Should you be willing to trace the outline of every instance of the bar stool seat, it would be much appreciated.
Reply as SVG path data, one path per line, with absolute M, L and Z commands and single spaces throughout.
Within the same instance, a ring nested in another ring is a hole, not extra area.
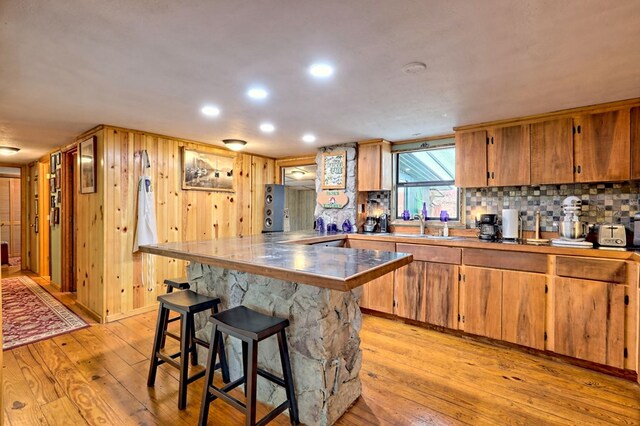
M 298 413 L 285 330 L 290 325 L 288 320 L 262 314 L 243 306 L 239 306 L 214 315 L 208 320 L 213 324 L 212 337 L 213 345 L 209 353 L 205 378 L 205 386 L 202 397 L 199 425 L 206 425 L 208 417 L 210 403 L 219 397 L 240 411 L 244 412 L 246 417 L 245 425 L 264 425 L 288 408 L 291 424 L 295 425 L 299 424 Z M 213 382 L 214 374 L 217 350 L 218 346 L 222 343 L 222 332 L 242 340 L 243 370 L 244 376 L 220 388 L 214 387 Z M 285 388 L 287 399 L 281 404 L 256 423 L 256 401 L 257 379 L 259 375 Z M 258 342 L 277 334 L 283 378 L 278 377 L 269 372 L 259 368 L 257 364 L 258 350 Z M 240 401 L 227 393 L 241 384 L 245 384 L 245 390 L 246 404 Z
M 158 296 L 159 306 L 159 311 L 147 385 L 154 386 L 158 366 L 166 363 L 180 370 L 178 409 L 186 408 L 187 385 L 205 375 L 206 369 L 188 377 L 188 358 L 191 353 L 191 365 L 197 365 L 197 344 L 209 349 L 209 343 L 195 336 L 194 314 L 208 310 L 213 314 L 218 314 L 218 306 L 221 302 L 219 298 L 214 298 L 202 295 L 189 290 L 183 290 L 175 293 L 168 293 L 164 295 Z M 220 356 L 220 363 L 214 366 L 221 369 L 225 383 L 229 382 L 229 374 L 224 345 L 223 343 L 215 347 Z M 181 331 L 179 336 L 167 331 L 170 311 L 178 312 L 181 325 Z M 180 351 L 173 354 L 167 354 L 163 352 L 167 336 L 174 338 L 180 342 Z M 174 359 L 179 358 L 179 362 Z
M 185 290 L 190 289 L 190 285 L 188 279 L 185 277 L 180 277 L 178 278 L 165 279 L 163 283 L 167 285 L 167 293 L 172 293 L 174 289 L 179 290 Z

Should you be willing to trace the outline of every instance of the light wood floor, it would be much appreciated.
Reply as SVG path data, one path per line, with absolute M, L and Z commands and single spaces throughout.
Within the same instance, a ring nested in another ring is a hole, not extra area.
M 362 368 L 363 395 L 339 421 L 339 425 L 512 424 L 538 425 L 543 424 L 640 424 L 640 387 L 634 383 L 507 349 L 498 348 L 381 318 L 365 316 L 362 332 L 363 363 Z M 146 378 L 156 313 L 149 313 L 104 325 L 99 325 L 5 352 L 4 365 L 4 418 L 7 425 L 77 425 L 92 424 L 195 425 L 197 421 L 202 380 L 189 386 L 188 408 L 182 412 L 177 409 L 177 370 L 164 366 L 160 367 L 155 388 L 146 388 Z M 210 424 L 229 425 L 242 423 L 243 417 L 224 403 L 217 401 L 211 407 Z M 282 414 L 273 424 L 288 424 L 288 419 Z M 62 299 L 72 304 L 72 298 L 64 294 Z M 259 415 L 266 412 L 263 406 Z

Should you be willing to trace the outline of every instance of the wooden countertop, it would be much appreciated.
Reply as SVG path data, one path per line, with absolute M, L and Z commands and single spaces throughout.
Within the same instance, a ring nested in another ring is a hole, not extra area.
M 348 291 L 412 262 L 414 256 L 403 253 L 395 253 L 372 250 L 360 250 L 347 248 L 306 245 L 315 242 L 346 238 L 342 234 L 319 236 L 312 232 L 303 233 L 279 233 L 196 242 L 178 242 L 141 246 L 140 251 L 152 254 L 181 259 L 274 278 L 344 291 Z M 302 240 L 306 242 L 302 244 L 286 244 Z

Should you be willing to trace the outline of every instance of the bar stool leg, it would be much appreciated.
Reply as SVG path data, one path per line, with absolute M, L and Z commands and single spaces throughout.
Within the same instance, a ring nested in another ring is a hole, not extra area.
M 207 367 L 204 382 L 204 389 L 202 395 L 201 405 L 199 419 L 199 426 L 206 426 L 208 419 L 209 409 L 210 403 L 214 398 L 210 395 L 209 388 L 213 383 L 215 368 L 216 357 L 219 341 L 222 337 L 217 329 L 217 325 L 214 323 L 212 334 L 212 344 L 211 349 L 208 354 Z
M 191 313 L 186 314 L 190 317 L 191 330 L 189 339 L 191 340 L 189 344 L 191 355 L 191 364 L 194 366 L 198 365 L 198 361 L 197 346 L 195 342 L 196 333 L 195 330 L 195 324 L 194 315 Z
M 244 385 L 244 394 L 245 398 L 247 395 L 248 373 L 248 365 L 247 367 L 248 361 L 247 357 L 248 355 L 248 343 L 244 341 L 242 341 L 242 361 L 243 365 Z
M 189 362 L 188 360 L 190 349 L 190 340 L 192 324 L 191 325 L 192 317 L 187 314 L 181 314 L 181 337 L 180 366 L 179 393 L 178 408 L 181 410 L 186 408 L 187 392 L 187 386 Z
M 217 350 L 218 354 L 220 358 L 220 366 L 222 374 L 222 379 L 225 384 L 229 383 L 230 381 L 229 367 L 226 355 L 226 351 L 223 338 L 220 335 L 220 343 Z
M 299 421 L 297 405 L 291 368 L 286 336 L 285 330 L 283 329 L 277 334 L 280 356 L 281 361 L 286 394 L 289 404 L 290 419 L 292 425 L 298 425 Z
M 245 388 L 247 390 L 246 415 L 245 426 L 254 426 L 256 423 L 256 413 L 257 375 L 257 365 L 258 343 L 257 341 L 252 341 L 248 346 L 248 370 L 245 376 L 246 383 Z
M 157 355 L 164 345 L 164 334 L 167 328 L 167 323 L 169 310 L 165 308 L 161 302 L 159 310 L 154 340 L 153 349 L 148 377 L 147 386 L 154 387 L 158 364 L 158 359 Z

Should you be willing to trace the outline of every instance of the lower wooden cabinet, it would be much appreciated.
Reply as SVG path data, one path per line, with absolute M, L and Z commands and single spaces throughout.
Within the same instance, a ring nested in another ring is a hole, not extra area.
M 424 321 L 431 324 L 454 329 L 458 328 L 458 271 L 459 267 L 455 265 L 426 262 L 425 297 L 425 316 Z
M 427 262 L 417 261 L 413 262 L 395 271 L 394 298 L 395 300 L 393 313 L 399 317 L 422 321 L 425 321 L 425 274 Z
M 501 316 L 502 308 L 502 271 L 493 269 L 463 266 L 461 270 L 462 278 L 460 285 L 461 305 L 460 309 L 461 319 L 461 328 L 466 332 L 501 340 L 502 332 Z
M 545 315 L 546 297 L 545 293 L 546 281 L 546 275 L 519 272 L 502 271 L 502 340 L 541 350 L 545 349 Z
M 361 307 L 373 310 L 392 314 L 394 311 L 393 305 L 394 295 L 394 273 L 392 272 L 363 285 L 363 292 L 360 305 Z
M 598 281 L 557 277 L 554 284 L 554 352 L 598 363 L 620 368 L 624 367 L 625 332 L 624 328 L 625 306 L 625 285 Z

